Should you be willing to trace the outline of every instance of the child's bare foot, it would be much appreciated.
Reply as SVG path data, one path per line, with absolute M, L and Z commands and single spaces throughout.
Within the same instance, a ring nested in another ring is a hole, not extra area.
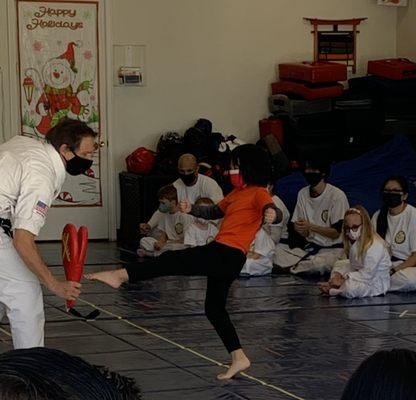
M 329 295 L 330 285 L 328 282 L 323 282 L 318 284 L 319 285 L 319 289 L 321 293 L 321 294 L 325 295 Z
M 84 277 L 89 280 L 97 280 L 102 282 L 116 289 L 118 289 L 123 283 L 128 281 L 128 275 L 126 269 L 117 269 L 119 270 L 106 271 L 88 274 L 85 274 Z
M 217 379 L 222 380 L 232 379 L 235 375 L 248 369 L 251 365 L 250 361 L 244 353 L 242 348 L 231 353 L 232 355 L 232 363 L 227 372 L 217 376 Z

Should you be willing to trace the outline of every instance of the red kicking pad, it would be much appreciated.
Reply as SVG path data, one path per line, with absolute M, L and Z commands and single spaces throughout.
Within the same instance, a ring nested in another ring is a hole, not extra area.
M 88 242 L 88 231 L 86 227 L 82 225 L 78 231 L 73 224 L 67 224 L 64 228 L 62 235 L 62 256 L 66 279 L 68 281 L 80 282 L 82 278 Z M 95 319 L 100 313 L 97 309 L 86 316 L 82 316 L 79 312 L 74 309 L 75 300 L 68 300 L 66 303 L 66 307 L 67 311 L 76 316 L 86 319 Z

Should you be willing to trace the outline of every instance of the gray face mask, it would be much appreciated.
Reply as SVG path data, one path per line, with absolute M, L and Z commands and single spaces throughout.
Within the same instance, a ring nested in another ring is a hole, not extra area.
M 172 205 L 169 201 L 168 203 L 160 203 L 159 208 L 158 208 L 160 212 L 165 213 L 170 213 L 172 210 Z

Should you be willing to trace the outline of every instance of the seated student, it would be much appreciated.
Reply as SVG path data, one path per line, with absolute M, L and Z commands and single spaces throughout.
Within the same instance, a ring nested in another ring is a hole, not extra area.
M 219 230 L 218 227 L 219 221 L 206 220 L 202 218 L 194 218 L 194 220 L 185 231 L 184 240 L 184 245 L 192 247 L 199 246 L 203 246 L 212 242 L 215 238 Z M 215 204 L 211 199 L 207 198 L 199 198 L 195 203 L 196 206 L 214 206 Z
M 371 224 L 370 218 L 364 207 L 360 206 L 351 207 L 345 214 L 343 234 L 344 248 L 345 253 L 349 259 L 336 262 L 328 282 L 320 284 L 320 288 L 323 293 L 333 296 L 337 295 L 348 298 L 358 298 L 376 296 L 386 293 L 390 285 L 390 278 L 389 273 L 391 265 L 390 257 L 385 242 L 374 230 Z
M 324 181 L 329 173 L 329 165 L 323 161 L 309 160 L 303 163 L 302 171 L 308 186 L 299 191 L 296 206 L 289 227 L 289 245 L 283 244 L 277 246 L 275 261 L 279 270 L 291 267 L 289 271 L 295 274 L 302 273 L 319 273 L 323 274 L 331 270 L 333 265 L 342 255 L 341 233 L 344 214 L 349 207 L 347 197 L 343 191 Z
M 390 249 L 393 265 L 391 272 L 391 284 L 390 291 L 409 291 L 416 290 L 416 209 L 407 203 L 408 193 L 408 184 L 405 178 L 401 176 L 394 176 L 387 179 L 382 186 L 383 207 L 375 213 L 372 219 L 373 225 L 381 237 L 385 239 Z
M 58 350 L 39 347 L 27 349 L 13 350 L 0 355 L 0 399 L 9 400 L 57 400 L 61 399 L 74 400 L 136 400 L 141 398 L 140 390 L 132 379 L 111 371 L 105 368 L 92 365 L 80 358 L 70 355 Z
M 157 228 L 160 233 L 159 239 L 151 236 L 140 239 L 140 247 L 138 251 L 138 256 L 158 256 L 163 252 L 169 250 L 177 250 L 185 248 L 184 241 L 184 232 L 193 221 L 193 217 L 189 215 L 180 212 L 179 207 L 176 188 L 172 185 L 168 185 L 161 188 L 158 193 L 159 204 L 159 210 L 162 215 Z
M 270 235 L 266 231 L 266 230 L 262 228 L 256 233 L 255 239 L 251 245 L 247 254 L 247 258 L 242 270 L 241 269 L 240 275 L 245 276 L 260 276 L 270 274 L 273 266 L 272 261 L 274 254 L 275 244 Z
M 353 374 L 345 387 L 341 400 L 412 400 L 416 399 L 416 382 L 414 378 L 414 372 L 416 368 L 416 352 L 405 349 L 394 349 L 378 351 L 363 361 Z
M 282 221 L 277 224 L 271 224 L 263 225 L 259 231 L 258 231 L 247 255 L 247 260 L 241 272 L 241 276 L 258 276 L 270 274 L 272 271 L 276 245 L 282 240 L 287 240 L 288 235 L 287 230 L 287 224 L 290 218 L 290 214 L 287 208 L 281 199 L 277 196 L 273 194 L 272 199 L 276 207 L 282 211 Z M 272 194 L 273 186 L 269 184 L 268 187 L 269 193 Z
M 221 188 L 215 180 L 207 176 L 198 173 L 199 168 L 196 157 L 191 154 L 183 154 L 178 161 L 178 170 L 179 178 L 173 182 L 173 186 L 177 189 L 178 201 L 187 200 L 194 204 L 197 199 L 201 197 L 206 197 L 211 199 L 216 204 L 223 199 L 223 193 Z M 141 234 L 149 235 L 157 226 L 162 215 L 159 211 L 156 211 L 148 222 L 140 224 L 140 230 Z

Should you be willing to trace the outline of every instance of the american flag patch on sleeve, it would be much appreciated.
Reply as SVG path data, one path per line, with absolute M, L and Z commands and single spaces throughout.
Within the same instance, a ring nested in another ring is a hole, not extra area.
M 44 203 L 42 201 L 38 201 L 35 206 L 34 208 L 34 212 L 44 217 L 46 217 L 46 213 L 47 213 L 49 207 Z

